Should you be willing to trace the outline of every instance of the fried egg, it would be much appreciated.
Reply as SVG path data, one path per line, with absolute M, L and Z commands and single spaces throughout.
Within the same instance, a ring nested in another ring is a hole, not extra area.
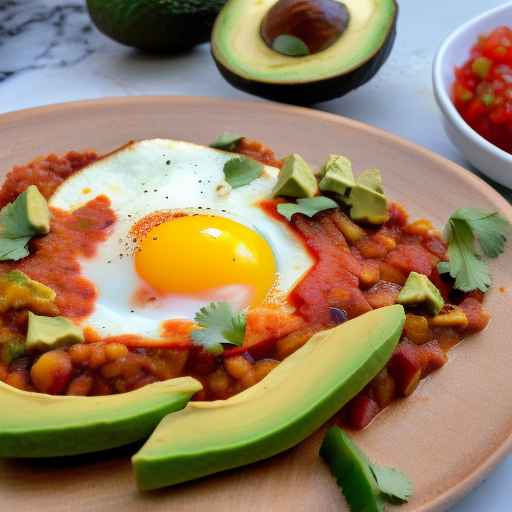
M 163 321 L 175 319 L 192 319 L 200 308 L 213 301 L 227 301 L 235 310 L 272 302 L 286 302 L 288 294 L 314 263 L 303 243 L 286 224 L 266 213 L 259 203 L 271 197 L 271 192 L 277 180 L 278 169 L 265 165 L 261 176 L 246 186 L 230 190 L 224 181 L 223 165 L 235 155 L 207 147 L 171 140 L 156 139 L 131 143 L 91 164 L 66 180 L 51 197 L 50 206 L 71 212 L 99 195 L 108 196 L 117 219 L 107 240 L 100 244 L 95 255 L 81 260 L 82 274 L 96 285 L 97 297 L 94 312 L 83 321 L 104 336 L 131 334 L 153 337 L 161 336 Z

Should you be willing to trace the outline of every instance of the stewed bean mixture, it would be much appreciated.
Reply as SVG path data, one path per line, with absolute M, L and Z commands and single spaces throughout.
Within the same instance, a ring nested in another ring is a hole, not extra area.
M 394 304 L 411 270 L 427 275 L 442 293 L 447 304 L 438 316 L 429 315 L 420 308 L 408 308 L 402 339 L 388 364 L 370 384 L 344 408 L 343 416 L 350 427 L 364 428 L 376 414 L 396 398 L 411 395 L 421 378 L 445 364 L 448 350 L 466 335 L 484 329 L 490 317 L 482 307 L 483 293 L 464 293 L 454 290 L 452 280 L 438 274 L 436 264 L 446 258 L 446 244 L 428 220 L 409 222 L 406 211 L 399 204 L 390 204 L 390 220 L 379 227 L 356 224 L 340 210 L 323 212 L 310 219 L 300 215 L 293 216 L 291 228 L 301 236 L 317 263 L 292 292 L 289 298 L 296 308 L 295 314 L 273 306 L 256 307 L 248 312 L 244 347 L 225 350 L 222 356 L 214 356 L 193 343 L 190 334 L 193 323 L 186 321 L 168 322 L 164 340 L 149 340 L 134 336 L 103 338 L 86 327 L 84 343 L 40 353 L 25 352 L 23 346 L 27 325 L 28 309 L 9 309 L 0 313 L 0 380 L 20 389 L 46 393 L 91 396 L 126 392 L 156 381 L 187 375 L 198 378 L 205 387 L 193 399 L 208 400 L 227 398 L 259 382 L 282 360 L 306 343 L 314 333 L 374 309 Z M 38 313 L 78 319 L 86 317 L 93 309 L 96 295 L 93 285 L 80 274 L 79 258 L 93 255 L 98 244 L 107 237 L 115 218 L 106 197 L 98 197 L 73 213 L 52 211 L 52 233 L 31 243 L 31 255 L 18 262 L 0 263 L 0 272 L 18 269 L 55 290 L 57 294 L 55 310 Z M 0 190 L 0 207 L 15 199 L 28 185 L 35 184 L 47 198 L 64 179 L 98 157 L 93 151 L 36 159 L 28 165 L 14 167 Z M 273 152 L 259 142 L 243 139 L 238 151 L 270 165 L 281 166 Z M 287 222 L 275 213 L 275 201 L 266 201 L 260 206 L 280 221 Z M 410 367 L 420 369 L 412 375 Z

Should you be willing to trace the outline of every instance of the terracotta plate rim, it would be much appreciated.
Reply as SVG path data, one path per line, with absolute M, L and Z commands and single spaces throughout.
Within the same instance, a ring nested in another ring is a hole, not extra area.
M 0 115 L 0 130 L 10 124 L 20 122 L 33 117 L 46 116 L 65 111 L 78 111 L 101 107 L 141 106 L 158 103 L 188 103 L 209 105 L 221 103 L 228 103 L 243 110 L 248 104 L 264 110 L 284 113 L 293 112 L 307 118 L 314 118 L 330 123 L 341 124 L 370 134 L 377 138 L 384 139 L 395 145 L 407 148 L 434 162 L 459 178 L 467 182 L 499 208 L 500 212 L 512 222 L 512 205 L 488 184 L 476 175 L 453 162 L 423 147 L 384 130 L 352 119 L 322 111 L 270 102 L 254 100 L 236 100 L 219 97 L 195 96 L 156 96 L 144 95 L 142 96 L 123 96 L 65 102 L 7 112 Z M 488 473 L 497 466 L 512 449 L 512 430 L 502 443 L 468 475 L 450 489 L 440 494 L 429 502 L 419 506 L 416 512 L 432 512 L 436 510 L 442 510 L 456 502 L 482 481 Z

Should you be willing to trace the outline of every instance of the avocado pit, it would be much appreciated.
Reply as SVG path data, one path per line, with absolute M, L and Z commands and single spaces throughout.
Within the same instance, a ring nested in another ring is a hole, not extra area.
M 280 0 L 269 9 L 262 21 L 260 30 L 261 36 L 269 48 L 284 54 L 298 56 L 317 53 L 330 47 L 345 32 L 350 20 L 350 14 L 345 4 L 334 0 Z M 284 36 L 290 36 L 297 39 L 307 47 L 307 52 L 289 52 L 279 44 Z

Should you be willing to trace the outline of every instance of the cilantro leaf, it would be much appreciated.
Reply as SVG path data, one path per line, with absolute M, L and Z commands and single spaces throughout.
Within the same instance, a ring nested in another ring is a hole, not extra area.
M 306 198 L 297 199 L 297 203 L 284 203 L 278 204 L 277 209 L 278 212 L 290 221 L 292 217 L 295 213 L 300 213 L 312 218 L 317 213 L 324 210 L 338 207 L 337 203 L 332 199 L 322 196 L 316 196 L 318 197 Z
M 227 151 L 234 151 L 237 149 L 240 142 L 244 137 L 244 136 L 238 134 L 227 132 L 222 133 L 216 140 L 209 145 L 210 147 Z
M 475 238 L 470 227 L 466 222 L 459 219 L 450 218 L 447 229 L 448 245 L 448 262 L 441 262 L 438 266 L 438 271 L 441 273 L 449 272 L 450 276 L 455 279 L 454 287 L 465 292 L 477 289 L 486 292 L 489 288 L 491 284 L 491 279 L 488 267 L 485 261 L 475 252 Z
M 223 170 L 226 182 L 233 188 L 237 188 L 249 184 L 260 176 L 263 170 L 263 165 L 260 163 L 250 158 L 244 156 L 240 156 L 231 159 L 225 163 Z
M 472 208 L 457 209 L 451 216 L 445 230 L 448 243 L 448 253 L 449 261 L 439 263 L 437 268 L 440 273 L 449 273 L 451 277 L 455 279 L 454 287 L 463 291 L 469 291 L 477 289 L 486 292 L 491 284 L 491 276 L 486 262 L 476 248 L 477 241 L 484 256 L 494 258 L 503 252 L 509 229 L 511 224 L 497 212 L 486 212 L 480 209 Z
M 30 223 L 27 216 L 26 191 L 19 194 L 16 200 L 6 205 L 0 212 L 0 235 L 4 238 L 13 239 L 35 235 L 36 232 Z
M 27 236 L 14 239 L 6 238 L 0 238 L 0 261 L 16 261 L 25 257 L 29 255 L 29 252 L 27 248 L 27 245 L 32 236 Z
M 230 344 L 238 346 L 242 345 L 244 339 L 246 324 L 245 312 L 233 312 L 230 305 L 225 302 L 213 302 L 199 310 L 194 319 L 202 329 L 197 329 L 192 332 L 192 338 L 198 343 L 215 355 L 221 354 L 223 350 L 222 344 Z
M 510 229 L 510 223 L 497 212 L 486 212 L 480 209 L 472 208 L 462 208 L 453 213 L 451 218 L 465 221 L 471 229 L 474 235 L 478 238 L 479 244 L 485 256 L 494 258 L 501 254 L 504 250 L 505 243 L 507 239 L 507 234 Z
M 384 494 L 388 501 L 401 503 L 406 502 L 411 496 L 413 491 L 411 482 L 403 473 L 396 469 L 371 464 L 370 468 L 376 481 L 381 493 Z

